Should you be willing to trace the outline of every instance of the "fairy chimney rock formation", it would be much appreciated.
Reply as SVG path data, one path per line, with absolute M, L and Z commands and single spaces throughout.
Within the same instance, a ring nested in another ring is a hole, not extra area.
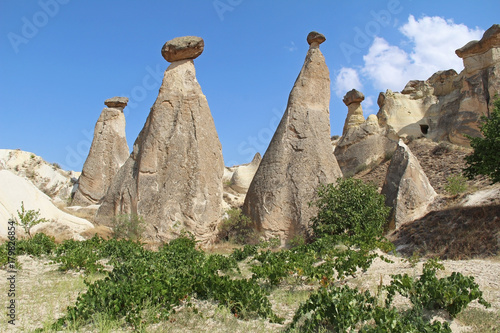
M 403 224 L 412 221 L 421 217 L 427 213 L 427 208 L 433 201 L 437 195 L 420 165 L 417 158 L 413 155 L 408 147 L 400 140 L 397 148 L 391 160 L 383 187 L 381 192 L 386 198 L 386 205 L 392 208 L 391 220 L 389 227 L 392 229 L 397 229 Z
M 77 206 L 86 206 L 99 203 L 105 194 L 114 176 L 130 155 L 130 151 L 126 140 L 125 129 L 125 117 L 122 111 L 128 102 L 128 98 L 124 97 L 113 97 L 105 101 L 106 108 L 104 108 L 95 126 L 94 135 L 89 154 L 85 162 L 80 176 L 78 182 L 78 188 L 72 201 L 72 205 Z
M 343 101 L 346 106 L 348 106 L 348 112 L 344 126 L 343 131 L 343 135 L 345 135 L 349 129 L 360 125 L 364 123 L 365 119 L 363 115 L 363 109 L 362 111 L 361 103 L 365 98 L 363 94 L 355 89 L 353 89 L 344 96 Z
M 197 80 L 193 58 L 199 55 L 203 49 L 203 40 L 198 37 L 175 38 L 166 43 L 161 53 L 172 62 L 165 72 L 158 96 L 152 108 L 144 126 L 134 144 L 133 152 L 115 177 L 96 215 L 96 223 L 113 227 L 113 217 L 119 214 L 140 215 L 146 223 L 146 231 L 143 238 L 153 240 L 167 240 L 175 237 L 183 231 L 192 232 L 196 238 L 204 243 L 210 242 L 215 235 L 215 230 L 221 216 L 222 198 L 222 180 L 224 169 L 221 146 L 207 101 Z
M 313 31 L 308 37 L 310 47 L 301 70 L 290 94 L 286 110 L 248 190 L 243 207 L 244 213 L 250 217 L 255 224 L 258 231 L 262 232 L 265 237 L 279 236 L 283 242 L 304 231 L 309 225 L 310 219 L 317 211 L 308 205 L 315 197 L 316 190 L 319 184 L 334 183 L 342 174 L 332 151 L 330 140 L 330 121 L 329 116 L 330 82 L 329 73 L 324 57 L 319 48 L 319 44 L 325 40 L 324 36 Z

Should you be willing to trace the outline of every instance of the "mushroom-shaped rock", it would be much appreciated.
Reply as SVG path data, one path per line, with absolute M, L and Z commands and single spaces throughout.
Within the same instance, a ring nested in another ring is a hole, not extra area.
M 344 96 L 343 101 L 348 107 L 348 112 L 344 126 L 343 131 L 344 136 L 350 128 L 356 127 L 364 123 L 365 119 L 363 115 L 363 111 L 360 103 L 364 100 L 364 95 L 360 92 L 355 89 L 353 89 Z
M 365 98 L 363 94 L 355 89 L 353 89 L 347 93 L 346 94 L 343 99 L 343 103 L 344 102 L 346 106 L 348 106 L 353 103 L 361 103 Z
M 326 37 L 322 34 L 315 31 L 313 31 L 308 34 L 307 39 L 308 44 L 312 46 L 318 46 L 326 40 Z
M 207 100 L 197 80 L 194 61 L 189 59 L 172 63 L 166 70 L 157 98 L 151 109 L 145 124 L 135 142 L 132 153 L 113 179 L 94 220 L 100 225 L 113 226 L 113 217 L 122 214 L 140 215 L 147 222 L 143 238 L 152 241 L 165 241 L 177 237 L 183 230 L 193 233 L 196 238 L 207 245 L 215 236 L 215 231 L 221 216 L 224 166 L 221 146 Z M 169 49 L 169 45 L 180 45 L 171 41 L 163 49 Z M 197 56 L 192 52 L 191 57 Z
M 94 135 L 90 150 L 78 181 L 78 188 L 73 198 L 72 205 L 77 206 L 86 206 L 98 204 L 104 196 L 110 185 L 114 176 L 129 157 L 130 151 L 126 140 L 125 127 L 125 117 L 123 110 L 129 99 L 125 97 L 113 97 L 105 101 L 107 108 L 103 109 L 94 129 Z
M 123 108 L 126 106 L 127 106 L 129 99 L 126 97 L 111 97 L 113 98 L 106 99 L 104 103 L 107 107 L 112 108 Z
M 280 237 L 283 242 L 307 231 L 310 225 L 310 220 L 318 211 L 308 203 L 316 199 L 316 190 L 319 184 L 333 183 L 342 175 L 335 156 L 331 153 L 329 104 L 330 100 L 330 81 L 329 72 L 323 55 L 318 47 L 310 47 L 303 66 L 297 78 L 290 94 L 285 112 L 257 170 L 248 190 L 242 210 L 255 223 L 257 230 L 267 237 Z
M 204 48 L 204 41 L 201 37 L 191 36 L 186 36 L 184 37 L 178 37 L 171 40 L 165 43 L 162 49 L 162 56 L 169 62 L 173 62 L 181 60 L 190 59 L 194 59 L 198 57 L 203 52 Z
M 461 48 L 458 49 L 454 52 L 461 58 L 465 58 L 470 56 L 475 55 L 481 54 L 491 49 L 500 47 L 500 24 L 494 24 L 484 33 L 482 38 L 478 41 L 471 41 Z

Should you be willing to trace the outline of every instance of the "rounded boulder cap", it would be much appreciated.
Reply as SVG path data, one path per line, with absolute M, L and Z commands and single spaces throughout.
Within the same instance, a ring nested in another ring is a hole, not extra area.
M 350 90 L 352 91 L 347 92 L 343 99 L 344 104 L 347 106 L 355 102 L 360 103 L 365 99 L 364 94 L 359 91 L 355 89 Z
M 326 40 L 326 37 L 322 34 L 318 32 L 314 31 L 313 31 L 308 34 L 307 39 L 308 44 L 311 45 L 316 42 L 318 46 Z
M 198 57 L 203 52 L 204 48 L 204 41 L 201 37 L 191 36 L 186 36 L 184 37 L 178 37 L 171 40 L 165 43 L 162 49 L 162 56 L 169 62 L 173 62 L 181 60 L 190 59 L 194 59 Z
M 106 99 L 104 102 L 105 105 L 110 108 L 119 107 L 125 107 L 128 103 L 129 99 L 126 97 L 111 97 L 113 98 Z

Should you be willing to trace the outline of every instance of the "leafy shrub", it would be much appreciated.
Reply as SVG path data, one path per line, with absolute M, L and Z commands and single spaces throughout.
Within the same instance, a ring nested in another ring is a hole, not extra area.
M 117 320 L 123 318 L 137 329 L 141 325 L 144 307 L 147 303 L 158 311 L 155 317 L 159 320 L 168 318 L 174 307 L 183 304 L 190 305 L 190 299 L 193 295 L 200 299 L 211 299 L 216 301 L 222 306 L 228 307 L 230 311 L 239 317 L 260 316 L 276 321 L 281 320 L 273 314 L 266 292 L 252 279 L 231 280 L 227 274 L 223 275 L 218 272 L 229 272 L 238 268 L 234 259 L 220 255 L 207 255 L 196 248 L 196 242 L 193 237 L 180 237 L 163 246 L 158 252 L 143 251 L 116 264 L 114 268 L 105 279 L 89 283 L 87 292 L 80 294 L 74 307 L 68 308 L 67 314 L 53 325 L 53 329 L 59 329 L 68 324 L 86 324 L 95 314 L 104 313 L 111 319 Z
M 292 248 L 304 246 L 306 244 L 306 240 L 304 236 L 300 234 L 297 234 L 289 240 L 289 246 Z
M 403 296 L 408 297 L 414 307 L 420 310 L 422 307 L 429 310 L 444 309 L 453 317 L 463 310 L 472 301 L 476 300 L 485 307 L 491 306 L 483 298 L 479 287 L 474 281 L 474 277 L 465 277 L 461 273 L 453 272 L 449 277 L 438 279 L 436 276 L 436 270 L 445 268 L 434 260 L 431 260 L 424 264 L 423 274 L 417 279 L 412 278 L 406 274 L 402 275 L 395 275 L 391 276 L 393 280 L 390 286 L 386 287 L 388 294 L 385 304 L 391 304 L 396 292 Z
M 57 245 L 53 237 L 50 237 L 42 233 L 37 233 L 31 239 L 21 240 L 17 241 L 16 245 L 17 253 L 18 255 L 23 254 L 31 255 L 37 257 L 43 255 L 47 255 L 51 254 L 56 249 Z
M 483 124 L 479 127 L 484 137 L 478 137 L 474 138 L 469 136 L 466 137 L 470 139 L 470 143 L 474 151 L 471 155 L 465 157 L 467 166 L 464 170 L 465 176 L 471 179 L 479 175 L 484 175 L 489 177 L 493 183 L 500 182 L 500 154 L 498 153 L 500 150 L 500 100 L 497 95 L 494 104 L 494 108 L 489 118 L 487 117 L 482 117 Z
M 320 328 L 324 328 L 330 331 L 337 332 L 348 332 L 348 330 L 355 327 L 357 323 L 371 319 L 373 310 L 373 305 L 376 301 L 368 291 L 362 293 L 347 286 L 339 287 L 331 286 L 328 288 L 320 288 L 320 290 L 312 294 L 307 301 L 300 305 L 295 314 L 289 329 L 293 329 L 299 327 L 301 331 L 308 332 L 312 332 L 316 331 Z M 302 323 L 300 319 L 304 319 Z
M 300 305 L 287 329 L 304 332 L 318 331 L 324 329 L 339 332 L 350 332 L 354 330 L 367 333 L 395 332 L 399 333 L 416 332 L 441 332 L 452 333 L 448 323 L 429 322 L 429 316 L 424 315 L 423 309 L 435 310 L 444 308 L 453 318 L 472 301 L 477 300 L 486 307 L 490 306 L 482 297 L 482 293 L 474 282 L 472 277 L 467 277 L 455 272 L 445 278 L 437 279 L 435 273 L 442 266 L 435 261 L 431 260 L 424 265 L 424 271 L 419 278 L 412 278 L 407 275 L 394 275 L 390 285 L 382 288 L 388 290 L 388 296 L 383 306 L 379 305 L 376 297 L 372 296 L 368 291 L 363 292 L 344 286 L 326 285 L 311 295 L 307 301 Z M 409 299 L 413 307 L 401 312 L 391 305 L 396 292 Z
M 218 230 L 218 239 L 233 242 L 239 244 L 256 244 L 258 241 L 258 237 L 257 233 L 254 228 L 251 219 L 242 213 L 241 209 L 237 209 L 233 208 L 226 212 L 227 216 L 223 219 L 219 225 Z
M 88 273 L 94 273 L 102 269 L 103 265 L 97 262 L 103 258 L 99 250 L 100 250 L 101 245 L 104 240 L 98 236 L 94 236 L 92 239 L 83 241 L 67 240 L 65 241 L 56 248 L 54 252 L 55 257 L 54 261 L 61 263 L 59 270 L 66 271 L 71 269 L 79 271 L 82 270 Z
M 454 175 L 447 177 L 447 184 L 444 188 L 448 193 L 454 196 L 464 192 L 466 191 L 468 187 L 466 182 L 467 178 L 462 175 Z
M 327 235 L 334 236 L 339 236 L 344 241 L 353 241 L 359 243 L 373 244 L 383 234 L 383 227 L 387 221 L 391 209 L 385 206 L 385 200 L 383 195 L 379 194 L 375 186 L 366 184 L 361 180 L 350 178 L 344 179 L 339 177 L 336 184 L 320 185 L 317 191 L 318 199 L 313 203 L 318 209 L 317 216 L 312 218 L 312 227 L 315 237 L 319 238 Z
M 24 206 L 24 202 L 21 202 L 21 211 L 17 211 L 19 219 L 17 221 L 19 225 L 23 228 L 25 232 L 30 238 L 32 237 L 30 231 L 32 227 L 40 223 L 47 222 L 48 222 L 48 220 L 40 217 L 40 212 L 38 209 L 37 211 L 33 210 L 25 210 Z
M 113 218 L 113 237 L 119 239 L 128 239 L 136 241 L 140 240 L 143 233 L 145 229 L 145 223 L 142 217 L 134 214 L 124 214 L 122 215 L 118 215 Z
M 259 246 L 255 245 L 248 244 L 243 247 L 243 249 L 234 249 L 231 255 L 231 257 L 237 261 L 241 261 L 244 260 L 250 256 L 255 256 L 258 252 L 258 247 Z

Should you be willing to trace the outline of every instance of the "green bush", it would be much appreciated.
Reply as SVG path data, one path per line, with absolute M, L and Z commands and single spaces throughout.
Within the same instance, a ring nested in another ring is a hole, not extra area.
M 50 237 L 42 233 L 36 233 L 32 238 L 24 240 L 20 240 L 16 242 L 17 255 L 25 254 L 30 255 L 37 257 L 43 255 L 47 255 L 51 254 L 56 249 L 57 245 L 55 242 L 53 237 Z
M 378 238 L 382 236 L 383 228 L 387 221 L 391 209 L 385 205 L 385 200 L 383 195 L 379 194 L 375 186 L 366 184 L 361 180 L 350 178 L 345 179 L 339 178 L 335 184 L 320 185 L 317 191 L 318 199 L 313 203 L 318 209 L 317 216 L 312 218 L 312 229 L 316 238 L 327 236 L 336 236 L 343 241 L 354 242 L 361 244 L 373 244 Z
M 465 157 L 467 166 L 464 170 L 465 176 L 471 179 L 479 175 L 484 175 L 489 177 L 493 183 L 500 182 L 500 100 L 497 95 L 497 99 L 494 103 L 494 109 L 489 117 L 482 117 L 483 124 L 479 127 L 484 137 L 474 137 L 466 136 L 470 139 L 470 143 L 474 151 L 471 155 Z
M 258 243 L 258 235 L 250 218 L 244 215 L 240 209 L 233 208 L 226 212 L 227 216 L 223 219 L 219 225 L 218 230 L 218 239 L 221 240 L 233 242 L 239 244 L 254 244 Z
M 140 241 L 142 234 L 145 230 L 145 223 L 142 217 L 138 215 L 132 214 L 124 214 L 122 215 L 118 215 L 113 218 L 113 237 L 117 239 L 127 239 L 135 241 Z
M 443 267 L 435 261 L 430 259 L 424 266 L 424 270 L 420 277 L 414 278 L 407 275 L 393 275 L 391 283 L 387 286 L 380 288 L 389 291 L 384 304 L 379 304 L 377 297 L 372 296 L 368 291 L 362 292 L 347 286 L 338 287 L 332 284 L 327 285 L 322 283 L 323 287 L 311 295 L 308 300 L 300 305 L 287 329 L 288 331 L 313 332 L 324 330 L 339 332 L 350 332 L 354 331 L 376 333 L 388 332 L 399 333 L 418 332 L 452 333 L 448 323 L 430 322 L 431 316 L 426 315 L 423 310 L 434 310 L 445 309 L 453 318 L 475 300 L 485 307 L 491 306 L 482 297 L 482 293 L 472 277 L 467 277 L 455 272 L 449 276 L 441 279 L 436 278 L 436 270 Z M 413 307 L 402 311 L 395 308 L 392 304 L 396 292 L 409 299 Z
M 227 273 L 238 269 L 236 261 L 232 258 L 216 254 L 208 255 L 197 249 L 194 236 L 176 238 L 155 252 L 143 250 L 115 263 L 113 270 L 107 274 L 106 278 L 89 283 L 87 291 L 79 295 L 75 306 L 69 307 L 66 315 L 55 322 L 52 329 L 59 330 L 68 324 L 83 325 L 91 321 L 95 314 L 106 314 L 112 320 L 124 319 L 137 330 L 141 330 L 146 303 L 156 310 L 154 318 L 158 320 L 165 320 L 173 312 L 175 307 L 180 305 L 191 306 L 191 297 L 214 300 L 221 306 L 225 306 L 234 314 L 240 318 L 260 316 L 275 321 L 281 321 L 272 311 L 267 293 L 253 279 L 231 279 Z M 103 248 L 103 244 L 110 241 L 96 241 L 96 248 Z
M 40 217 L 40 212 L 38 209 L 37 211 L 33 210 L 25 210 L 24 206 L 24 202 L 21 202 L 21 211 L 17 210 L 18 216 L 18 224 L 23 228 L 25 232 L 30 238 L 32 237 L 30 231 L 32 227 L 40 223 L 47 222 L 48 222 L 48 220 Z
M 445 185 L 444 189 L 450 194 L 454 196 L 464 192 L 466 191 L 468 187 L 466 182 L 467 178 L 462 175 L 453 175 L 448 177 L 447 178 L 447 185 Z
M 453 318 L 470 304 L 471 301 L 478 300 L 478 303 L 486 307 L 490 307 L 490 304 L 485 301 L 482 296 L 482 292 L 474 281 L 474 277 L 465 277 L 461 273 L 453 272 L 449 277 L 438 279 L 435 272 L 439 269 L 444 269 L 444 266 L 438 263 L 434 260 L 430 260 L 425 263 L 422 275 L 417 279 L 411 277 L 406 274 L 402 275 L 392 275 L 392 284 L 384 288 L 389 292 L 386 301 L 387 306 L 392 303 L 396 292 L 409 299 L 414 307 L 419 312 L 424 309 L 432 310 L 441 309 L 445 309 Z

